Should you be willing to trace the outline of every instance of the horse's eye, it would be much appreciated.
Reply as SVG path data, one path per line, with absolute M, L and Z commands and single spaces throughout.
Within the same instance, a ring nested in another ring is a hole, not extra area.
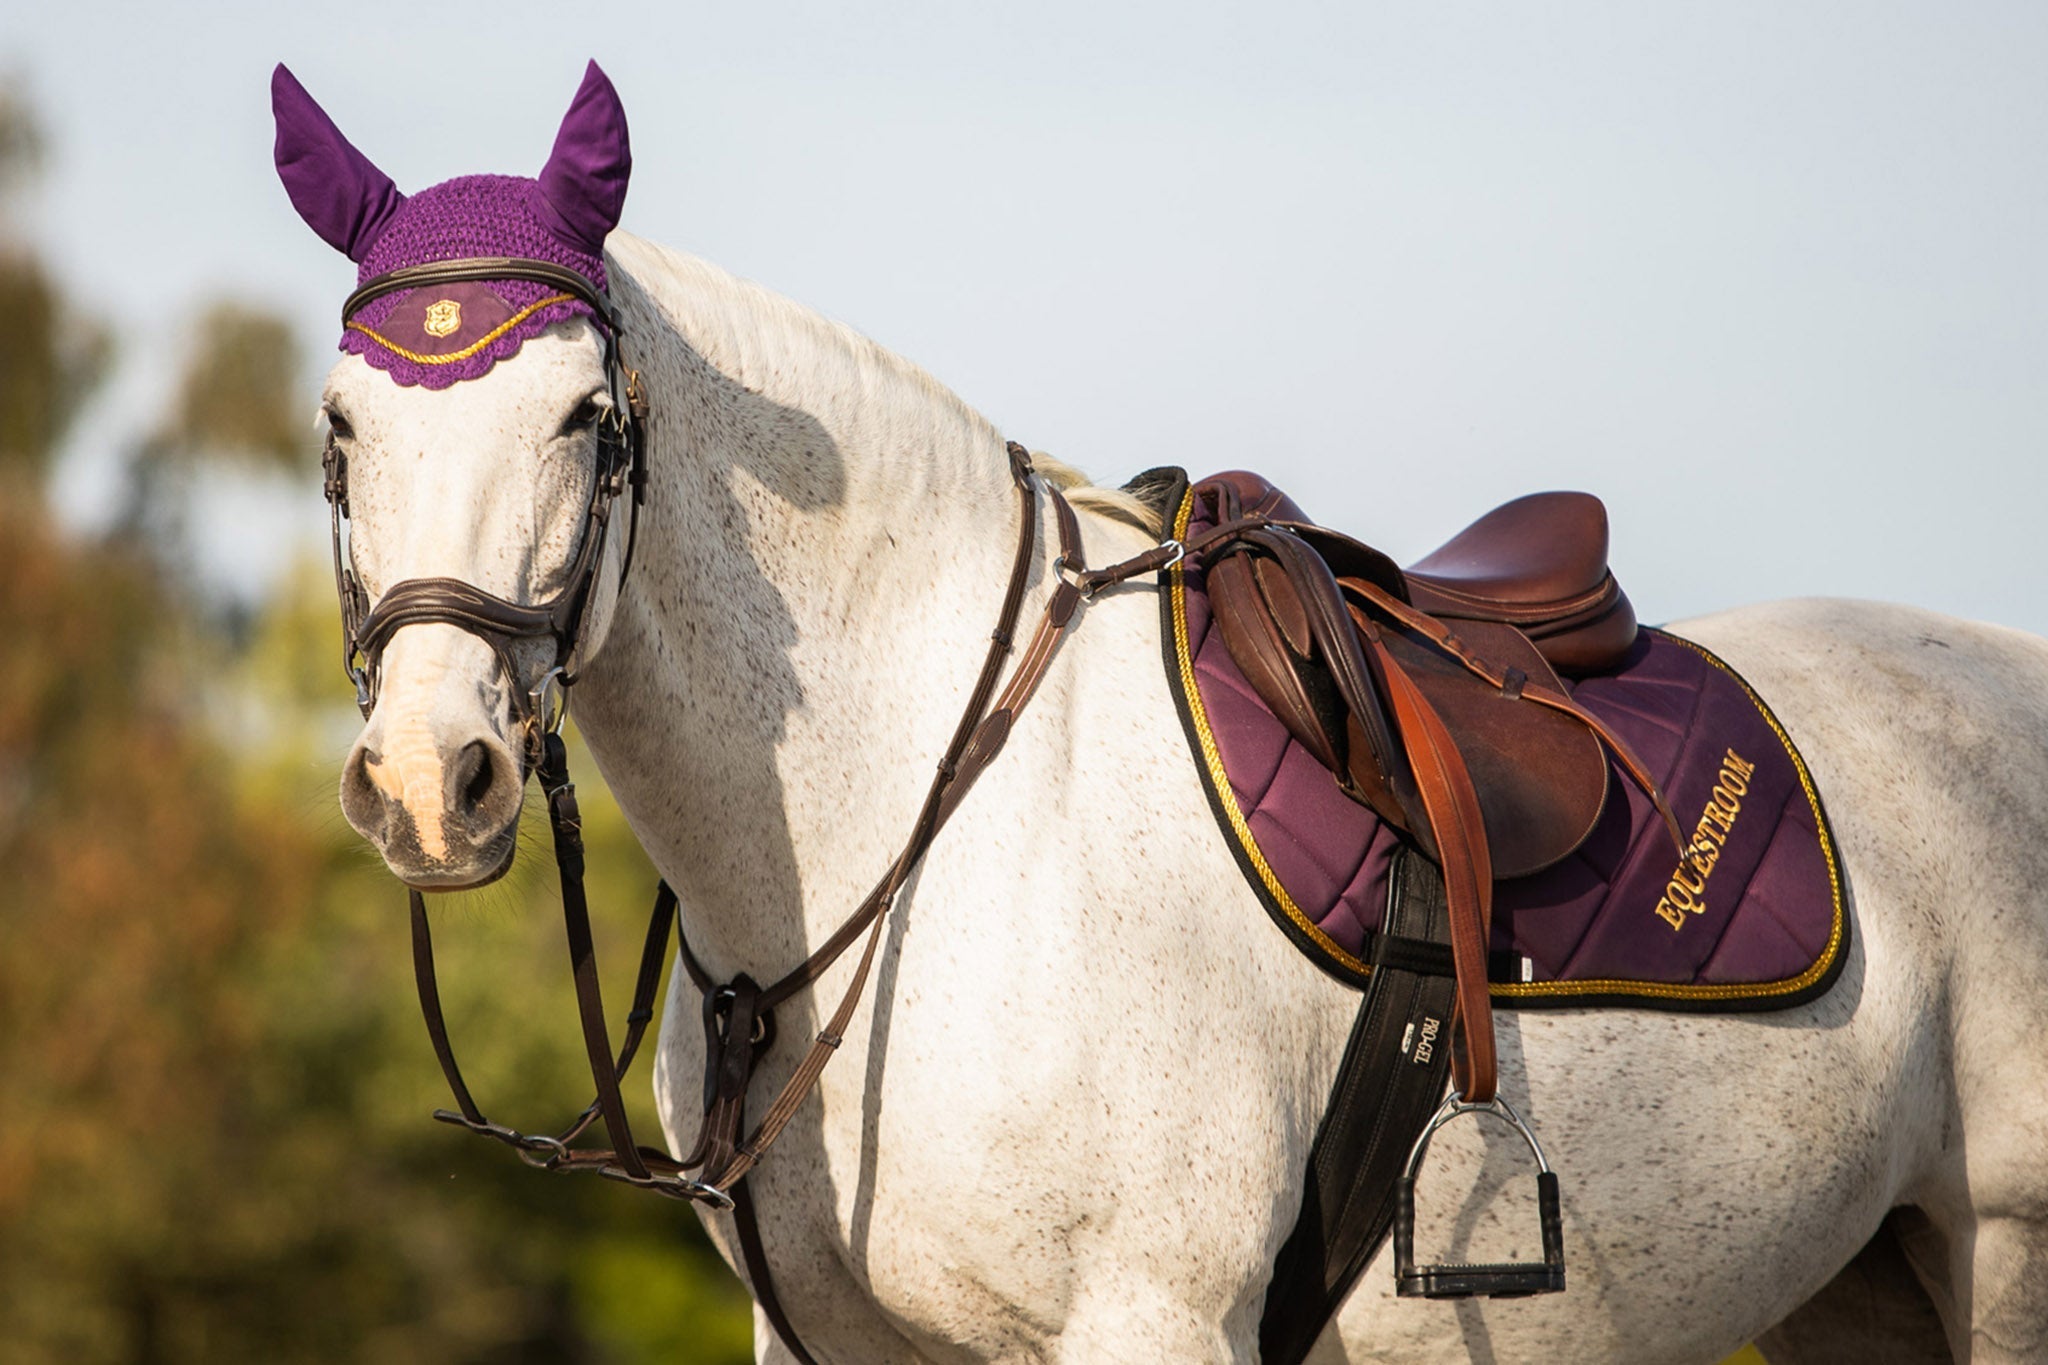
M 561 435 L 570 436 L 594 429 L 604 414 L 605 406 L 595 396 L 584 399 L 564 423 Z
M 331 433 L 337 440 L 348 440 L 354 437 L 353 428 L 345 417 L 338 411 L 330 407 L 323 410 Z

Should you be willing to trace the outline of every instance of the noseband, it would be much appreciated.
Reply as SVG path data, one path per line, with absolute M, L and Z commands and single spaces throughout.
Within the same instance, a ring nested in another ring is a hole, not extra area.
M 627 545 L 619 584 L 631 567 L 639 510 L 645 497 L 644 428 L 647 406 L 637 372 L 625 364 L 619 343 L 623 330 L 604 293 L 579 273 L 546 261 L 495 257 L 455 260 L 399 269 L 371 279 L 349 296 L 342 313 L 345 321 L 368 302 L 396 291 L 461 282 L 516 279 L 545 283 L 569 293 L 595 311 L 603 341 L 606 382 L 612 401 L 598 422 L 598 452 L 578 550 L 562 590 L 550 601 L 531 605 L 512 602 L 459 579 L 434 577 L 407 580 L 392 586 L 372 607 L 344 548 L 343 525 L 349 515 L 346 458 L 331 430 L 323 454 L 334 572 L 343 621 L 343 666 L 356 688 L 357 704 L 367 719 L 377 699 L 383 651 L 399 628 L 420 623 L 450 624 L 477 636 L 492 648 L 505 675 L 529 768 L 540 766 L 543 737 L 558 730 L 566 711 L 566 688 L 575 681 L 575 653 L 606 546 L 614 503 L 630 489 Z M 522 689 L 514 644 L 529 639 L 553 639 L 553 661 L 534 688 Z

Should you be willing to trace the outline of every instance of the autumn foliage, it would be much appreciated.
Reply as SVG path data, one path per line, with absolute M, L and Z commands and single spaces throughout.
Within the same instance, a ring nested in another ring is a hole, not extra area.
M 147 536 L 68 537 L 57 529 L 42 491 L 68 422 L 109 353 L 103 332 L 69 314 L 61 291 L 25 246 L 0 241 L 0 299 L 11 315 L 0 363 L 0 1362 L 731 1361 L 750 1359 L 747 1302 L 683 1207 L 596 1180 L 550 1178 L 426 1115 L 447 1101 L 414 1008 L 401 892 L 337 816 L 332 791 L 353 708 L 334 661 L 336 612 L 318 561 L 280 585 L 251 623 L 227 632 Z M 492 891 L 439 902 L 447 1005 L 473 1088 L 522 1127 L 560 1123 L 589 1097 L 542 841 L 528 839 L 520 872 Z M 289 331 L 256 303 L 201 308 L 183 383 L 129 462 L 222 459 L 299 460 L 317 501 L 317 458 Z M 609 998 L 622 1006 L 653 879 L 617 812 L 587 785 L 592 879 Z M 13 98 L 0 101 L 0 161 L 27 145 Z M 657 1132 L 644 1078 L 633 1087 L 636 1125 Z M 223 534 L 200 513 L 182 523 L 192 535 Z

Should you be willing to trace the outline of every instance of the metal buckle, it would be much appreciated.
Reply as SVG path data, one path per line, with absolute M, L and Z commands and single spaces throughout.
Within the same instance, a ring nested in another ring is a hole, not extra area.
M 695 1178 L 679 1175 L 650 1174 L 639 1178 L 615 1163 L 598 1167 L 598 1173 L 605 1178 L 637 1188 L 650 1190 L 675 1199 L 704 1203 L 715 1209 L 728 1212 L 735 1206 L 732 1196 L 716 1186 Z
M 348 670 L 348 674 L 355 684 L 356 702 L 366 721 L 375 705 L 376 693 L 367 668 L 352 664 Z
M 542 735 L 558 734 L 566 720 L 568 709 L 568 697 L 565 668 L 558 664 L 547 671 L 529 694 L 529 712 Z
M 1417 1138 L 1397 1187 L 1397 1205 L 1394 1227 L 1397 1294 L 1404 1297 L 1450 1298 L 1483 1297 L 1508 1298 L 1563 1291 L 1565 1284 L 1559 1185 L 1532 1130 L 1508 1102 L 1498 1095 L 1484 1103 L 1468 1103 L 1453 1089 Z M 1510 1124 L 1523 1138 L 1538 1165 L 1538 1200 L 1544 1258 L 1541 1262 L 1415 1265 L 1413 1251 L 1415 1180 L 1435 1131 L 1463 1114 L 1489 1114 Z
M 713 1017 L 719 1021 L 720 1035 L 724 1039 L 726 1024 L 737 995 L 732 986 L 719 987 L 713 992 L 711 1006 Z M 759 1045 L 767 1038 L 770 1024 L 769 1012 L 758 1009 L 754 1016 L 749 1043 Z
M 435 1120 L 464 1128 L 473 1133 L 497 1140 L 515 1149 L 529 1165 L 546 1169 L 571 1156 L 571 1150 L 563 1140 L 551 1136 L 526 1134 L 501 1124 L 488 1121 L 477 1122 L 460 1113 L 444 1109 L 436 1109 L 431 1114 Z

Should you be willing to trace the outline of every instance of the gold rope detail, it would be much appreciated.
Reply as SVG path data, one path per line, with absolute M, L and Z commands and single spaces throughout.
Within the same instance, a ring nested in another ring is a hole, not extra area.
M 540 310 L 558 303 L 578 301 L 571 294 L 559 294 L 541 300 L 521 310 L 475 343 L 457 352 L 441 355 L 430 355 L 415 352 L 398 345 L 362 323 L 350 321 L 345 324 L 346 329 L 359 332 L 401 357 L 415 363 L 433 365 L 453 363 L 472 357 Z

